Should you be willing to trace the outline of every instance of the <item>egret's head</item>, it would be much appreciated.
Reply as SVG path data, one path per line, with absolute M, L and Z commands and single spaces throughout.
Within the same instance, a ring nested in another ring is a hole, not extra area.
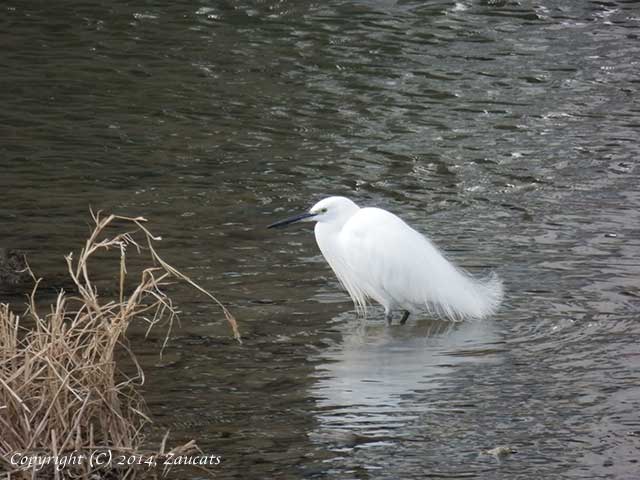
M 345 223 L 359 208 L 355 203 L 347 198 L 335 196 L 323 199 L 314 205 L 309 211 L 269 225 L 268 228 L 283 227 L 299 221 L 314 221 L 322 223 Z

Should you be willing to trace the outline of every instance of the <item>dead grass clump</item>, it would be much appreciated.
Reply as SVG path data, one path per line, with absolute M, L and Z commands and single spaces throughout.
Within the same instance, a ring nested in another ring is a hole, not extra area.
M 144 382 L 144 374 L 126 340 L 127 327 L 134 321 L 146 321 L 149 329 L 160 322 L 168 322 L 167 339 L 177 311 L 163 289 L 171 280 L 179 279 L 185 281 L 208 296 L 219 305 L 232 328 L 236 339 L 240 339 L 235 319 L 217 299 L 161 259 L 153 248 L 154 236 L 143 226 L 144 219 L 113 216 L 102 218 L 98 215 L 93 216 L 96 226 L 76 260 L 70 255 L 66 258 L 70 275 L 78 294 L 60 293 L 49 314 L 41 317 L 36 308 L 37 281 L 30 299 L 28 313 L 30 328 L 24 328 L 21 318 L 10 311 L 8 305 L 0 304 L 0 469 L 18 474 L 20 470 L 15 464 L 18 459 L 27 456 L 35 458 L 60 458 L 74 454 L 87 459 L 61 469 L 52 464 L 39 468 L 32 466 L 27 476 L 37 478 L 87 478 L 100 470 L 101 478 L 112 474 L 118 467 L 114 465 L 92 465 L 88 456 L 100 449 L 146 456 L 164 454 L 165 441 L 158 452 L 142 452 L 143 428 L 150 420 L 145 414 L 144 402 L 136 387 Z M 98 251 L 117 249 L 120 253 L 119 298 L 107 299 L 101 298 L 89 275 L 88 260 Z M 134 287 L 125 289 L 127 248 L 147 251 L 154 266 L 143 270 L 139 281 Z M 117 368 L 115 354 L 122 351 L 129 355 L 137 369 L 137 374 L 126 376 Z M 134 227 L 134 231 L 109 237 L 104 232 L 114 221 L 125 222 Z M 172 452 L 181 454 L 197 448 L 192 441 Z M 143 235 L 145 249 L 134 240 L 134 235 Z

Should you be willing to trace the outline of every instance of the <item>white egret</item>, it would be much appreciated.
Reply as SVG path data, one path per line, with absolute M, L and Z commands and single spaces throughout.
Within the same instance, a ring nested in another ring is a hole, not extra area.
M 394 214 L 379 208 L 361 208 L 348 198 L 333 196 L 319 201 L 307 212 L 272 224 L 267 228 L 282 227 L 298 221 L 315 221 L 315 237 L 322 254 L 351 297 L 357 310 L 364 309 L 369 298 L 384 306 L 385 317 L 390 325 L 393 310 L 404 310 L 400 324 L 405 323 L 410 313 L 424 311 L 441 315 L 453 320 L 460 320 L 468 318 L 482 318 L 495 312 L 503 297 L 502 281 L 493 273 L 483 279 L 477 279 L 448 261 L 429 239 L 419 233 Z

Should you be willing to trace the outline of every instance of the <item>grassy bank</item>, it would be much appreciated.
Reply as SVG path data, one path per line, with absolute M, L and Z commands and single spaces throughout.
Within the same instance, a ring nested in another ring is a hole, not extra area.
M 118 452 L 143 458 L 167 454 L 166 439 L 156 452 L 143 450 L 144 428 L 149 422 L 144 401 L 136 388 L 144 382 L 144 374 L 127 342 L 127 329 L 134 322 L 145 322 L 150 329 L 162 324 L 167 330 L 167 340 L 177 314 L 170 297 L 164 291 L 169 282 L 184 281 L 205 294 L 221 308 L 236 338 L 240 339 L 235 319 L 218 300 L 160 258 L 153 246 L 157 240 L 144 225 L 145 219 L 95 215 L 93 232 L 77 256 L 66 257 L 68 270 L 76 292 L 60 292 L 46 314 L 38 310 L 36 281 L 24 318 L 15 314 L 5 304 L 0 304 L 0 467 L 16 478 L 85 478 L 131 477 L 148 467 L 120 466 L 113 462 L 97 465 L 89 459 L 98 450 Z M 89 260 L 99 252 L 116 251 L 119 273 L 115 298 L 103 297 L 91 278 Z M 127 277 L 127 249 L 146 255 L 151 266 L 142 270 L 135 280 Z M 53 463 L 44 466 L 32 464 L 21 458 L 71 458 L 74 453 L 78 462 L 60 469 Z M 124 351 L 135 365 L 135 373 L 127 375 L 119 369 L 116 359 Z M 174 448 L 172 453 L 181 454 L 198 451 L 194 441 Z M 115 227 L 130 229 L 124 233 L 109 234 Z

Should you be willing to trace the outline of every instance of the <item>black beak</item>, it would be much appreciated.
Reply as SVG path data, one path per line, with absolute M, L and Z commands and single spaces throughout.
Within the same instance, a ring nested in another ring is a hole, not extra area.
M 277 228 L 284 227 L 291 224 L 302 220 L 308 218 L 315 216 L 317 214 L 311 213 L 305 213 L 299 214 L 294 216 L 274 223 L 268 226 L 267 228 Z

